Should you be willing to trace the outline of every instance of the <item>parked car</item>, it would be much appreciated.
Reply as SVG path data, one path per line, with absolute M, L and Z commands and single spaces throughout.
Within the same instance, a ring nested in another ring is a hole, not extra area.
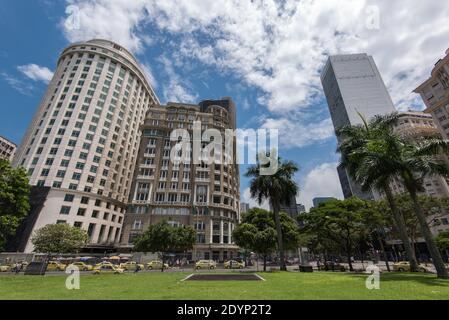
M 234 260 L 229 260 L 224 263 L 224 268 L 227 269 L 241 269 L 245 268 L 245 264 L 242 262 L 241 262 Z
M 345 272 L 346 270 L 345 266 L 344 266 L 337 262 L 330 261 L 326 261 L 324 264 L 320 264 L 319 270 L 330 271 L 338 271 Z
M 212 260 L 198 260 L 200 261 L 196 262 L 195 267 L 197 269 L 215 269 L 216 267 L 216 262 L 215 262 Z
M 162 267 L 162 261 L 158 260 L 154 260 L 147 263 L 147 268 L 150 270 L 157 269 L 161 269 Z M 162 268 L 166 269 L 169 268 L 168 264 L 166 263 L 164 263 L 164 267 Z
M 93 269 L 93 274 L 121 274 L 125 271 L 124 270 L 111 264 L 112 265 L 103 264 L 105 265 L 98 266 Z
M 91 271 L 93 270 L 93 266 L 85 263 L 83 262 L 74 262 L 69 265 L 70 266 L 74 266 L 78 267 L 80 271 Z
M 63 271 L 65 270 L 67 266 L 64 264 L 57 261 L 49 261 L 47 265 L 47 271 Z
M 403 272 L 410 272 L 410 263 L 407 261 L 401 261 L 393 264 L 393 269 L 394 271 Z M 420 272 L 424 272 L 424 273 L 428 271 L 425 265 L 421 264 L 419 264 L 418 267 L 418 271 Z
M 12 268 L 10 265 L 0 265 L 0 272 L 10 272 Z
M 94 267 L 95 270 L 95 267 L 108 266 L 113 266 L 118 267 L 118 266 L 111 263 L 112 262 L 105 261 L 101 261 L 103 262 L 97 263 Z
M 138 264 L 137 262 L 133 261 L 128 261 L 128 262 L 120 264 L 120 268 L 124 269 L 125 271 L 130 270 L 136 270 L 138 266 L 142 271 L 144 269 L 144 265 L 142 264 Z

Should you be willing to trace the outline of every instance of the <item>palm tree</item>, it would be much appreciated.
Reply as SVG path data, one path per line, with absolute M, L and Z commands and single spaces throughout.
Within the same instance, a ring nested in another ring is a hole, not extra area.
M 278 247 L 280 262 L 280 269 L 285 271 L 286 269 L 283 241 L 280 218 L 280 205 L 290 205 L 292 200 L 296 195 L 298 191 L 298 187 L 293 179 L 293 175 L 299 170 L 298 166 L 294 163 L 290 161 L 283 161 L 278 157 L 278 168 L 275 174 L 269 175 L 262 175 L 260 170 L 266 166 L 259 164 L 250 166 L 245 174 L 246 177 L 252 178 L 250 185 L 250 189 L 251 197 L 258 200 L 259 206 L 265 200 L 269 200 L 274 213 L 276 227 Z
M 397 211 L 389 184 L 394 177 L 400 177 L 414 204 L 414 210 L 437 272 L 439 278 L 449 278 L 446 268 L 434 241 L 421 206 L 417 197 L 419 192 L 424 191 L 423 180 L 425 176 L 438 175 L 449 176 L 449 166 L 437 157 L 443 152 L 449 153 L 449 141 L 433 138 L 429 139 L 425 138 L 419 142 L 411 142 L 401 138 L 393 133 L 393 125 L 398 119 L 397 113 L 385 116 L 376 116 L 369 124 L 364 120 L 365 130 L 374 129 L 365 138 L 363 142 L 358 135 L 355 143 L 342 144 L 341 150 L 344 155 L 344 162 L 348 163 L 348 167 L 357 181 L 361 182 L 362 186 L 373 186 L 384 191 L 395 216 Z M 395 218 L 396 223 L 403 224 L 404 230 L 400 225 L 398 230 L 401 234 L 406 230 L 403 217 L 401 216 Z M 409 260 L 414 253 L 407 253 Z M 350 132 L 347 127 L 346 132 Z M 402 221 L 396 221 L 397 218 Z
M 418 272 L 418 264 L 408 236 L 404 219 L 400 212 L 394 199 L 390 184 L 393 178 L 397 176 L 398 172 L 396 167 L 387 161 L 382 150 L 386 149 L 387 153 L 393 153 L 397 151 L 388 144 L 388 139 L 382 139 L 390 137 L 392 133 L 391 127 L 397 120 L 397 114 L 393 114 L 385 116 L 378 116 L 374 118 L 368 123 L 360 113 L 363 124 L 354 126 L 350 125 L 341 127 L 335 131 L 340 140 L 338 150 L 342 155 L 341 164 L 348 170 L 350 175 L 361 185 L 364 191 L 376 189 L 384 192 L 388 201 L 399 236 L 403 244 L 410 267 L 412 272 Z
M 439 175 L 449 177 L 449 165 L 438 157 L 443 153 L 449 154 L 449 141 L 436 138 L 424 139 L 417 143 L 402 144 L 401 155 L 405 166 L 401 172 L 401 177 L 404 185 L 411 197 L 413 203 L 414 212 L 418 220 L 422 234 L 425 240 L 437 272 L 439 278 L 449 278 L 449 275 L 431 232 L 423 209 L 421 204 L 418 200 L 418 193 L 424 191 L 424 177 L 428 176 Z

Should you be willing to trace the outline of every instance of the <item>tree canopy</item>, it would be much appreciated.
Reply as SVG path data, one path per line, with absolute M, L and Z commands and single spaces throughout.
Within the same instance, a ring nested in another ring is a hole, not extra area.
M 26 217 L 30 210 L 29 199 L 30 188 L 26 172 L 23 168 L 13 169 L 8 161 L 0 159 L 0 251 L 4 249 L 6 242 L 9 237 L 14 235 L 22 220 Z
M 435 240 L 440 250 L 449 250 L 449 230 L 445 230 L 447 231 L 440 232 L 436 237 Z
M 171 225 L 165 220 L 159 223 L 150 225 L 148 229 L 141 235 L 137 238 L 134 244 L 134 251 L 160 253 L 162 257 L 162 262 L 164 262 L 165 253 L 178 252 L 184 252 L 193 248 L 196 241 L 196 232 L 191 226 L 176 227 Z M 162 265 L 162 272 L 164 267 Z
M 320 204 L 320 206 L 311 209 L 309 213 L 302 216 L 304 224 L 304 231 L 311 235 L 310 242 L 316 249 L 333 252 L 344 251 L 346 254 L 351 272 L 353 270 L 351 258 L 356 248 L 363 249 L 362 247 L 367 245 L 369 240 L 369 236 L 376 224 L 369 220 L 373 211 L 368 202 L 354 197 L 344 200 L 335 200 Z
M 235 229 L 233 233 L 233 238 L 237 245 L 250 250 L 260 255 L 264 258 L 264 270 L 266 270 L 266 260 L 269 255 L 276 250 L 277 242 L 277 238 L 275 218 L 273 213 L 263 209 L 257 208 L 252 208 L 242 216 L 242 222 Z M 283 235 L 283 244 L 285 249 L 297 249 L 300 239 L 299 229 L 296 222 L 285 213 L 281 213 L 280 216 L 281 228 Z
M 59 224 L 49 224 L 36 231 L 31 240 L 34 246 L 34 252 L 53 254 L 73 253 L 78 251 L 88 243 L 88 236 L 85 230 L 75 227 L 73 227 L 65 223 Z

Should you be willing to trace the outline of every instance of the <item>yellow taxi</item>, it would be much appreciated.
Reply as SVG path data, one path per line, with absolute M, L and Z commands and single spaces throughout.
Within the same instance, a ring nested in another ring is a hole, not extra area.
M 200 260 L 196 262 L 195 267 L 197 269 L 215 269 L 216 267 L 216 262 L 215 262 L 212 260 Z
M 94 267 L 95 270 L 95 267 L 108 266 L 118 267 L 118 266 L 111 263 L 112 262 L 105 261 L 101 261 L 103 262 L 97 263 Z
M 78 267 L 80 271 L 91 271 L 93 270 L 93 266 L 85 263 L 83 262 L 73 262 L 67 267 L 74 266 Z
M 7 272 L 11 271 L 12 267 L 8 265 L 0 265 L 0 272 Z
M 227 269 L 241 269 L 245 268 L 245 264 L 241 262 L 234 260 L 229 260 L 224 263 L 224 268 Z
M 149 270 L 158 269 L 162 269 L 162 261 L 158 260 L 154 260 L 147 263 L 147 267 Z M 168 264 L 164 263 L 164 269 L 165 269 L 169 268 Z
M 394 271 L 403 272 L 410 272 L 410 263 L 407 261 L 401 261 L 393 264 L 393 269 Z M 421 264 L 419 264 L 418 267 L 418 271 L 421 272 L 427 272 L 427 269 L 425 265 Z
M 120 264 L 120 268 L 124 269 L 126 271 L 132 270 L 136 270 L 138 266 L 142 271 L 144 269 L 144 265 L 142 264 L 138 264 L 137 262 L 133 261 L 128 261 L 128 262 Z
M 104 264 L 100 266 L 96 266 L 93 270 L 93 274 L 121 274 L 125 271 L 123 269 L 115 266 L 111 264 L 111 265 Z
M 67 266 L 64 264 L 57 261 L 49 261 L 47 265 L 47 271 L 63 271 L 65 270 Z

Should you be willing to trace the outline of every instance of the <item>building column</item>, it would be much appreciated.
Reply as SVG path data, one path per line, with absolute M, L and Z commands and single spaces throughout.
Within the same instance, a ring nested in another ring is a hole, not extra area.
M 213 221 L 214 220 L 210 219 L 210 238 L 209 243 L 213 243 Z
M 223 244 L 223 239 L 224 229 L 223 220 L 220 220 L 220 244 Z
M 232 236 L 232 231 L 231 224 L 229 221 L 228 226 L 228 244 L 231 244 L 232 242 L 231 238 Z

